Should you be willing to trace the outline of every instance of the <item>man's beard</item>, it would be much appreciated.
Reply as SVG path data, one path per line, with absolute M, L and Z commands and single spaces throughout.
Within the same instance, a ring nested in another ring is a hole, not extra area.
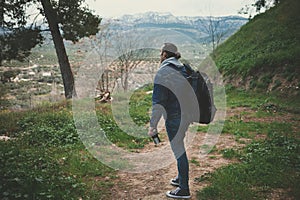
M 160 59 L 160 64 L 166 59 L 162 57 Z

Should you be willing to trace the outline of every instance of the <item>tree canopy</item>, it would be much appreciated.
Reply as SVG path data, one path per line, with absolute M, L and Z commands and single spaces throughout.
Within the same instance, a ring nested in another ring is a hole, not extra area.
M 245 14 L 249 14 L 249 18 L 253 17 L 252 14 L 253 10 L 252 8 L 256 9 L 255 10 L 254 12 L 256 13 L 260 13 L 263 10 L 267 10 L 271 7 L 278 5 L 279 3 L 283 3 L 281 2 L 285 0 L 253 0 L 253 3 L 249 5 L 247 5 L 240 10 L 240 13 Z
M 46 30 L 50 30 L 53 39 L 63 81 L 66 98 L 70 98 L 76 93 L 74 87 L 74 80 L 73 75 L 65 48 L 63 39 L 69 40 L 75 42 L 84 37 L 96 34 L 99 30 L 99 25 L 102 19 L 91 12 L 88 7 L 84 6 L 84 0 L 0 0 L 0 42 L 1 46 L 0 61 L 0 66 L 3 60 L 13 60 L 11 59 L 23 60 L 30 54 L 30 50 L 37 45 L 43 42 L 42 32 Z M 28 8 L 36 8 L 38 15 L 34 16 L 30 16 L 28 12 Z M 38 25 L 37 21 L 39 14 L 43 18 L 42 22 L 47 22 L 48 26 L 42 24 Z
M 0 44 L 1 48 L 0 57 L 0 65 L 3 60 L 10 60 L 14 59 L 22 61 L 28 56 L 30 55 L 30 50 L 37 45 L 43 43 L 43 38 L 41 34 L 41 31 L 38 26 L 33 26 L 33 24 L 29 25 L 27 21 L 28 17 L 26 14 L 26 8 L 31 5 L 32 1 L 30 0 L 16 1 L 18 0 L 0 0 Z
M 38 19 L 45 22 L 47 21 L 40 18 L 45 16 L 44 9 L 41 4 L 42 0 L 0 0 L 0 42 L 1 48 L 0 59 L 0 63 L 5 60 L 12 60 L 14 59 L 22 61 L 28 56 L 30 55 L 30 50 L 37 45 L 42 44 L 44 39 L 42 33 L 47 25 L 42 24 L 36 20 Z M 101 20 L 98 16 L 94 15 L 88 8 L 83 6 L 84 0 L 58 0 L 60 1 L 51 0 L 51 5 L 56 14 L 56 21 L 60 28 L 63 38 L 75 42 L 86 36 L 94 35 L 99 31 L 98 26 Z M 38 16 L 33 16 L 27 11 L 34 6 L 37 10 Z M 43 25 L 43 29 L 41 25 Z
M 282 1 L 283 0 L 279 1 L 281 0 L 256 0 L 254 4 L 252 5 L 257 9 L 255 10 L 259 12 L 262 8 L 266 8 L 267 9 L 271 6 L 272 6 L 276 5 Z

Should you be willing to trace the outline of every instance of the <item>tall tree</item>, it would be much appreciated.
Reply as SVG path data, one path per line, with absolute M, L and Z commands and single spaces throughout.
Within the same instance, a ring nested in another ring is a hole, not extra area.
M 63 81 L 65 92 L 65 97 L 67 98 L 71 98 L 76 93 L 74 87 L 74 79 L 73 75 L 68 58 L 64 44 L 58 25 L 58 16 L 51 4 L 50 0 L 41 0 L 45 15 L 48 22 L 51 33 L 55 47 L 58 60 Z
M 84 0 L 21 0 L 23 1 L 15 0 L 0 0 L 0 4 L 4 5 L 3 19 L 4 23 L 3 29 L 5 30 L 10 37 L 15 35 L 12 30 L 18 29 L 22 25 L 21 27 L 28 27 L 29 21 L 25 11 L 27 6 L 34 5 L 46 19 L 52 36 L 55 47 L 62 76 L 65 92 L 65 98 L 71 98 L 76 93 L 74 87 L 74 79 L 64 44 L 63 39 L 70 40 L 74 42 L 78 41 L 81 38 L 87 36 L 94 35 L 99 31 L 98 27 L 102 19 L 93 14 L 88 8 L 83 6 Z M 42 41 L 38 36 L 40 36 L 41 27 L 35 26 L 35 22 L 32 22 L 30 28 L 38 33 L 37 36 L 32 36 L 32 40 L 35 41 L 35 45 L 33 44 L 27 48 L 27 52 L 29 52 L 31 48 Z M 4 24 L 10 24 L 5 22 L 6 16 L 9 16 L 13 19 L 22 23 L 16 23 L 12 26 L 8 26 Z M 3 43 L 12 44 L 9 40 L 5 39 Z M 1 52 L 1 60 L 7 59 Z M 10 13 L 18 13 L 22 13 L 18 15 L 13 15 Z M 19 39 L 23 39 L 22 35 L 20 35 Z M 16 10 L 14 11 L 6 12 L 10 10 Z M 18 47 L 14 48 L 18 50 Z M 15 59 L 13 58 L 7 58 L 10 59 Z M 21 7 L 17 5 L 21 5 Z

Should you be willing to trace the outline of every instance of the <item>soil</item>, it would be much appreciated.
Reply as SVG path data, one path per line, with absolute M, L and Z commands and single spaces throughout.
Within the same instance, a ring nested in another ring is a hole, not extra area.
M 117 177 L 114 181 L 114 185 L 111 189 L 111 192 L 113 199 L 120 200 L 160 200 L 167 199 L 166 192 L 176 188 L 170 185 L 170 179 L 174 178 L 177 174 L 176 162 L 174 157 L 174 163 L 167 167 L 155 171 L 144 173 L 134 173 L 118 172 Z M 233 134 L 221 134 L 215 146 L 215 149 L 205 157 L 200 158 L 200 150 L 199 145 L 203 139 L 206 133 L 197 132 L 192 144 L 187 150 L 190 170 L 189 173 L 190 178 L 189 182 L 191 194 L 191 200 L 197 200 L 197 191 L 199 191 L 205 187 L 208 186 L 209 182 L 203 181 L 198 181 L 201 176 L 203 177 L 221 167 L 239 161 L 232 159 L 226 159 L 221 154 L 221 150 L 230 148 L 235 149 L 241 149 L 251 142 L 251 139 L 247 138 L 240 138 L 237 140 Z M 251 117 L 254 111 L 248 108 L 238 108 L 230 110 L 227 114 L 227 117 L 239 115 L 242 111 L 249 113 L 241 120 L 248 121 L 271 122 L 275 121 L 292 120 L 292 116 L 288 112 L 284 115 L 278 116 L 264 117 L 259 119 Z M 278 200 L 281 199 L 288 199 L 285 191 L 274 190 L 270 195 L 268 199 Z M 156 146 L 152 143 L 150 143 L 140 152 L 147 151 Z M 254 139 L 264 139 L 266 135 L 260 135 Z M 163 142 L 159 145 L 166 145 L 166 142 Z
M 134 173 L 118 172 L 118 177 L 112 189 L 112 193 L 115 199 L 122 200 L 157 200 L 168 199 L 165 193 L 176 188 L 170 185 L 170 179 L 175 177 L 177 174 L 176 162 L 174 157 L 174 163 L 167 167 L 159 170 L 145 173 Z M 208 185 L 208 183 L 196 181 L 198 178 L 215 170 L 220 167 L 221 167 L 237 161 L 223 158 L 219 151 L 228 148 L 233 148 L 237 149 L 245 146 L 245 143 L 242 144 L 236 141 L 234 135 L 225 134 L 220 136 L 219 141 L 216 145 L 217 151 L 210 152 L 205 158 L 200 158 L 199 153 L 199 145 L 206 134 L 199 132 L 194 139 L 192 145 L 187 150 L 188 157 L 189 161 L 190 171 L 189 173 L 190 179 L 191 200 L 196 199 L 197 194 L 195 193 Z M 150 144 L 144 148 L 146 149 L 151 148 L 155 148 L 154 144 Z M 164 142 L 160 145 L 167 145 Z

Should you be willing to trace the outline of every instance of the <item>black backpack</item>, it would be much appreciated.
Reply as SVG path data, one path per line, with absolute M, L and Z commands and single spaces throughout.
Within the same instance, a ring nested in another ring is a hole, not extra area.
M 193 70 L 190 65 L 186 64 L 184 64 L 185 69 L 187 73 L 187 78 L 193 89 L 197 98 L 199 107 L 200 115 L 201 116 L 192 116 L 191 122 L 195 122 L 199 123 L 208 124 L 213 121 L 215 114 L 217 110 L 214 103 L 213 90 L 213 85 L 210 80 L 207 74 L 197 71 Z

